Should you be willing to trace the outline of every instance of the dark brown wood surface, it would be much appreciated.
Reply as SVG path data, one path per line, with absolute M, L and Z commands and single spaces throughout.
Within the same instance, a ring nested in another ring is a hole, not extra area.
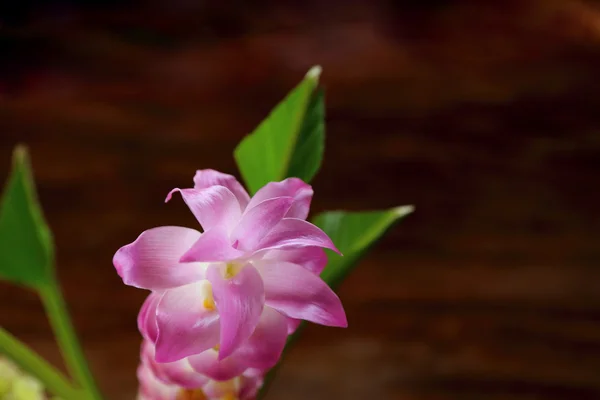
M 389 233 L 340 289 L 351 325 L 346 331 L 312 326 L 289 355 L 269 399 L 423 400 L 472 399 L 600 399 L 600 61 L 600 10 L 595 2 L 550 0 L 489 2 L 473 1 L 337 1 L 325 2 L 256 2 L 150 2 L 146 5 L 42 7 L 26 1 L 0 25 L 0 177 L 7 174 L 11 149 L 18 141 L 30 145 L 41 198 L 57 244 L 59 272 L 72 314 L 94 371 L 108 399 L 133 399 L 136 389 L 135 370 L 140 339 L 134 319 L 146 293 L 123 285 L 110 264 L 114 251 L 149 227 L 170 224 L 193 226 L 193 218 L 181 201 L 163 204 L 164 195 L 173 187 L 190 185 L 195 168 L 214 168 L 236 174 L 231 150 L 314 64 L 321 64 L 327 96 L 327 145 L 324 165 L 315 182 L 314 209 L 373 209 L 413 203 L 418 210 Z M 59 365 L 61 361 L 37 298 L 26 290 L 0 284 L 0 323 Z

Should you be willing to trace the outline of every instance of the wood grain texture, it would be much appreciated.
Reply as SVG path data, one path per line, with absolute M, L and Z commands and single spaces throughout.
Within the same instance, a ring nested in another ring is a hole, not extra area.
M 311 326 L 292 352 L 271 392 L 269 399 L 513 400 L 600 399 L 600 192 L 596 181 L 600 168 L 600 29 L 600 11 L 593 2 L 557 0 L 488 2 L 470 1 L 337 1 L 323 2 L 258 2 L 251 7 L 242 2 L 185 2 L 80 6 L 68 1 L 58 10 L 22 1 L 1 27 L 0 101 L 0 174 L 6 176 L 10 151 L 18 141 L 30 145 L 41 198 L 58 245 L 59 272 L 75 322 L 107 399 L 133 399 L 139 342 L 134 319 L 146 293 L 122 285 L 110 262 L 114 251 L 150 226 L 195 224 L 182 202 L 162 203 L 169 189 L 190 184 L 194 169 L 210 167 L 235 174 L 232 149 L 315 63 L 323 65 L 327 104 L 327 143 L 324 166 L 315 181 L 314 212 L 332 208 L 373 209 L 413 203 L 418 210 L 391 231 L 340 289 L 351 325 L 346 331 Z M 24 339 L 58 365 L 61 361 L 35 295 L 4 284 L 0 285 L 0 324 Z

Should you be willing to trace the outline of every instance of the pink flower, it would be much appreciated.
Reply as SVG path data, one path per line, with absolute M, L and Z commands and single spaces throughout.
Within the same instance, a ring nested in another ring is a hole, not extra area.
M 216 381 L 192 371 L 186 360 L 181 360 L 174 363 L 159 364 L 154 361 L 154 346 L 145 340 L 142 345 L 141 360 L 137 373 L 140 386 L 137 400 L 251 400 L 255 398 L 263 382 L 263 372 L 256 369 L 250 369 L 239 375 L 225 381 Z M 183 376 L 185 384 L 181 384 Z
M 180 390 L 178 386 L 165 383 L 156 377 L 149 366 L 143 363 L 138 366 L 137 375 L 140 384 L 137 399 L 140 400 L 177 400 L 178 394 Z
M 119 249 L 112 260 L 125 284 L 154 291 L 156 295 L 145 311 L 157 324 L 147 328 L 146 336 L 152 336 L 156 346 L 156 361 L 169 363 L 219 347 L 217 361 L 223 362 L 237 351 L 255 351 L 244 348 L 261 322 L 265 332 L 280 332 L 283 323 L 289 331 L 293 330 L 297 320 L 305 320 L 329 326 L 347 326 L 346 317 L 339 298 L 318 276 L 327 261 L 323 247 L 338 251 L 325 233 L 306 221 L 313 192 L 310 186 L 296 178 L 270 183 L 258 191 L 252 199 L 233 176 L 211 170 L 202 170 L 196 172 L 194 189 L 174 189 L 167 197 L 168 202 L 173 192 L 179 191 L 205 232 L 181 227 L 159 227 L 145 231 L 132 243 Z M 266 359 L 281 352 L 273 346 L 272 353 L 256 352 Z M 275 333 L 264 333 L 270 337 L 277 337 Z
M 258 324 L 251 336 L 245 341 L 228 357 L 220 359 L 215 348 L 206 350 L 201 353 L 189 356 L 173 362 L 156 364 L 154 346 L 158 336 L 156 309 L 161 297 L 159 293 L 151 293 L 144 303 L 138 317 L 138 326 L 148 348 L 141 354 L 147 357 L 151 356 L 152 360 L 147 360 L 150 365 L 157 365 L 161 366 L 159 377 L 168 374 L 169 379 L 184 387 L 191 388 L 198 386 L 197 373 L 215 380 L 222 381 L 228 380 L 243 373 L 249 369 L 267 370 L 273 367 L 279 359 L 286 342 L 288 329 L 288 323 L 287 318 L 277 311 L 268 307 L 264 308 Z

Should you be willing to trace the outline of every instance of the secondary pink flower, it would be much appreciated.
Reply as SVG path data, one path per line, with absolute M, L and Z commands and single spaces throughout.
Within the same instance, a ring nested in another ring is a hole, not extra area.
M 191 370 L 187 361 L 183 360 L 170 364 L 159 364 L 154 361 L 154 348 L 151 343 L 146 341 L 142 344 L 141 359 L 137 374 L 140 385 L 137 400 L 249 400 L 254 399 L 263 382 L 263 371 L 255 369 L 250 369 L 239 375 L 225 381 L 216 381 Z M 181 376 L 186 376 L 187 382 L 182 385 Z M 193 376 L 193 380 L 189 379 Z
M 167 198 L 175 191 L 179 191 L 205 232 L 180 227 L 160 227 L 145 231 L 134 242 L 118 250 L 113 259 L 114 265 L 126 284 L 160 293 L 153 310 L 157 328 L 148 329 L 147 335 L 155 335 L 156 361 L 173 362 L 219 346 L 218 360 L 223 361 L 248 341 L 265 312 L 270 316 L 275 311 L 291 320 L 290 331 L 294 328 L 294 320 L 306 320 L 329 326 L 347 326 L 346 317 L 339 298 L 318 276 L 326 261 L 323 247 L 337 251 L 327 235 L 317 227 L 305 221 L 313 192 L 310 186 L 295 177 L 267 184 L 251 198 L 235 177 L 210 170 L 196 172 L 194 189 L 174 189 Z
M 231 379 L 250 369 L 268 370 L 276 364 L 280 357 L 286 342 L 288 330 L 288 319 L 277 311 L 265 306 L 258 324 L 251 336 L 245 341 L 228 357 L 219 359 L 217 350 L 213 348 L 202 352 L 173 362 L 157 364 L 161 367 L 162 375 L 168 374 L 170 379 L 185 387 L 194 387 L 198 385 L 195 373 L 199 373 L 212 379 L 222 381 Z M 152 358 L 147 362 L 153 366 L 155 354 L 154 346 L 159 335 L 157 323 L 157 307 L 162 295 L 158 293 L 151 293 L 144 303 L 138 317 L 138 327 L 144 338 L 147 345 L 153 347 L 142 354 Z M 203 291 L 200 286 L 197 291 Z
M 165 383 L 156 377 L 148 365 L 142 363 L 138 366 L 137 375 L 139 383 L 139 388 L 137 400 L 177 400 L 178 394 L 180 388 L 175 385 Z

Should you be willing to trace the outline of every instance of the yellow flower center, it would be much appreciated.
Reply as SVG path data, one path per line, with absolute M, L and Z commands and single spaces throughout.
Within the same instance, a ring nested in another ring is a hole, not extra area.
M 212 381 L 211 384 L 215 390 L 223 394 L 217 399 L 222 400 L 239 400 L 238 394 L 236 394 L 240 391 L 241 377 L 237 377 L 227 381 Z
M 209 311 L 214 311 L 216 308 L 216 306 L 213 295 L 212 286 L 209 281 L 204 281 L 201 290 L 201 295 L 203 296 L 203 300 L 202 304 L 205 309 Z
M 215 304 L 214 299 L 210 298 L 205 298 L 203 302 L 203 307 L 210 311 L 214 311 L 216 309 L 216 305 Z
M 230 279 L 234 277 L 239 271 L 240 270 L 239 266 L 235 263 L 227 263 L 225 267 L 224 275 L 225 279 Z

